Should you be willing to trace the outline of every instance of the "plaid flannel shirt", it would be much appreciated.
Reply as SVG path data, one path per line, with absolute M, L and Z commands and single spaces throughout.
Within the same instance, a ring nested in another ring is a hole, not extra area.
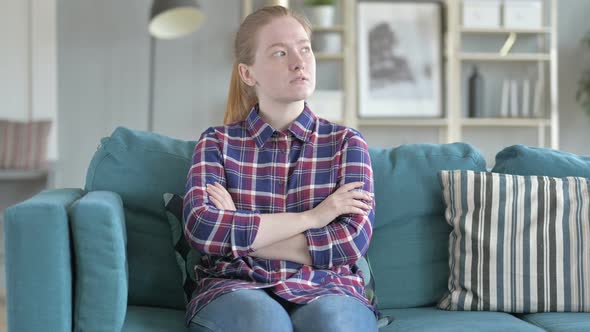
M 345 295 L 358 299 L 377 315 L 377 310 L 366 300 L 362 273 L 354 263 L 367 251 L 371 239 L 375 204 L 368 215 L 349 214 L 340 216 L 325 227 L 305 231 L 313 264 L 307 265 L 285 260 L 271 260 L 248 255 L 253 251 L 251 246 L 259 229 L 260 215 L 287 212 L 302 212 L 314 208 L 344 183 L 364 181 L 364 190 L 373 194 L 373 178 L 367 144 L 358 131 L 318 118 L 305 103 L 303 111 L 286 131 L 276 131 L 258 115 L 258 105 L 252 109 L 245 120 L 228 125 L 209 128 L 202 134 L 195 148 L 187 178 L 184 208 L 185 236 L 191 246 L 203 254 L 201 264 L 195 266 L 197 285 L 187 309 L 187 324 L 197 312 L 214 299 L 226 293 L 241 289 L 270 288 L 273 293 L 291 302 L 305 304 L 325 295 Z M 206 185 L 218 182 L 229 191 L 237 211 L 218 210 L 207 196 Z

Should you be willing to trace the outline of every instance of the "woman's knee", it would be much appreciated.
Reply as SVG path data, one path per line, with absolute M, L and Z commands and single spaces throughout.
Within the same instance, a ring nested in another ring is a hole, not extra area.
M 321 298 L 298 308 L 291 313 L 291 318 L 294 331 L 304 331 L 308 332 L 317 331 L 377 331 L 377 323 L 374 313 L 359 301 L 351 297 L 335 295 L 330 295 Z
M 191 322 L 191 327 L 190 331 L 216 331 L 292 331 L 291 319 L 285 309 L 275 300 L 270 297 L 264 290 L 256 289 L 252 290 L 240 290 L 225 294 L 216 299 L 211 302 L 198 312 Z

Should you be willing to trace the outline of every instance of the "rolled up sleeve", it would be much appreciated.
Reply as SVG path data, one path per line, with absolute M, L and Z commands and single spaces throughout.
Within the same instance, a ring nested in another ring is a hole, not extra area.
M 218 182 L 226 188 L 226 180 L 222 154 L 222 141 L 216 132 L 214 128 L 209 128 L 201 136 L 195 148 L 192 158 L 192 165 L 187 175 L 186 192 L 183 203 L 184 233 L 187 240 L 192 247 L 204 254 L 219 256 L 230 256 L 234 258 L 244 256 L 254 251 L 251 246 L 254 241 L 260 225 L 260 211 L 249 211 L 241 210 L 233 211 L 217 209 L 209 199 L 209 195 L 206 191 L 206 185 Z
M 328 269 L 336 266 L 353 264 L 367 252 L 372 235 L 372 230 L 374 218 L 375 201 L 373 198 L 371 210 L 368 215 L 351 214 L 341 215 L 325 227 L 310 229 L 305 232 L 313 265 L 319 268 Z M 342 156 L 338 180 L 338 187 L 347 183 L 360 181 L 365 182 L 362 190 L 374 194 L 373 174 L 367 145 L 360 133 L 356 132 L 343 144 Z

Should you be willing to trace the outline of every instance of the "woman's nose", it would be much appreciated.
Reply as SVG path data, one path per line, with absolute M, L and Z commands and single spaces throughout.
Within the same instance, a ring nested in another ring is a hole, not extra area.
M 300 55 L 296 54 L 298 55 L 294 55 L 290 62 L 290 70 L 295 71 L 304 69 L 304 63 L 303 59 Z
M 290 70 L 295 71 L 296 71 L 304 69 L 304 66 L 303 61 L 295 61 L 297 62 L 292 62 L 290 66 L 291 67 Z
M 294 71 L 302 70 L 304 67 L 303 63 L 302 62 L 298 62 L 291 65 L 291 70 Z

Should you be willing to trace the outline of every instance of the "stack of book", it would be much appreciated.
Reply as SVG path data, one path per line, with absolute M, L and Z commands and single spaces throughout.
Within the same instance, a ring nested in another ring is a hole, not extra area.
M 500 113 L 501 117 L 543 118 L 543 98 L 544 82 L 542 78 L 535 80 L 532 85 L 530 79 L 525 79 L 520 82 L 518 80 L 510 79 L 506 79 L 503 81 L 501 101 L 501 108 Z

